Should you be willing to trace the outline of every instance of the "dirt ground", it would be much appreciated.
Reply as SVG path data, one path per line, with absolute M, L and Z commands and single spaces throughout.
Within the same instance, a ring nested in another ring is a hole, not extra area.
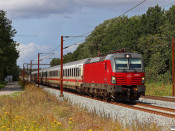
M 12 83 L 7 83 L 5 87 L 6 88 L 4 88 L 0 90 L 0 95 L 12 95 L 13 93 L 21 91 L 21 88 L 19 84 L 17 83 L 19 82 L 10 82 Z

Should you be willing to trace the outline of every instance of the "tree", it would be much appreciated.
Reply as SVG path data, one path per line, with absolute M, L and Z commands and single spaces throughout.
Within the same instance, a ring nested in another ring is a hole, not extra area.
M 18 68 L 16 64 L 16 60 L 17 60 L 19 56 L 19 52 L 16 49 L 16 48 L 18 45 L 13 39 L 16 33 L 16 32 L 15 28 L 14 30 L 11 24 L 13 22 L 6 17 L 6 12 L 0 10 L 0 59 L 0 81 L 4 80 L 4 77 L 6 77 L 6 75 L 15 75 Z M 15 76 L 14 78 L 16 78 Z
M 50 63 L 51 68 L 53 66 L 60 65 L 60 59 L 58 58 L 53 58 Z

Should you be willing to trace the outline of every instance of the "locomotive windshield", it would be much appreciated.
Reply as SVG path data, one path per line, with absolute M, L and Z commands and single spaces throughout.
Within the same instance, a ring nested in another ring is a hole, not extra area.
M 142 69 L 142 59 L 140 58 L 115 58 L 115 69 L 118 70 L 126 70 L 124 69 L 128 70 L 131 70 Z

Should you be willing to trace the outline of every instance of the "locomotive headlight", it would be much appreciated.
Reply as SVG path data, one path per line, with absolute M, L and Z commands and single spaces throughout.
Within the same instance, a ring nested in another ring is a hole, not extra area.
M 145 82 L 145 77 L 142 77 L 142 84 L 146 83 Z
M 112 76 L 111 84 L 112 82 L 112 84 L 116 84 L 116 77 Z

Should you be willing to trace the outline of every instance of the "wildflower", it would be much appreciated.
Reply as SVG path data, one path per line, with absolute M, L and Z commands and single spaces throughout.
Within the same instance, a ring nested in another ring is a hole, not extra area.
M 35 123 L 35 121 L 32 122 Z
M 71 120 L 72 120 L 72 118 L 68 118 Z
M 54 124 L 52 123 L 51 123 L 52 125 Z
M 59 122 L 56 124 L 61 125 L 61 123 Z
M 6 127 L 4 126 L 1 127 L 2 129 Z
M 92 131 L 92 129 L 87 130 L 90 131 Z
M 9 114 L 7 113 L 9 112 L 5 112 L 5 115 Z
M 69 124 L 73 123 L 71 122 L 70 120 Z

